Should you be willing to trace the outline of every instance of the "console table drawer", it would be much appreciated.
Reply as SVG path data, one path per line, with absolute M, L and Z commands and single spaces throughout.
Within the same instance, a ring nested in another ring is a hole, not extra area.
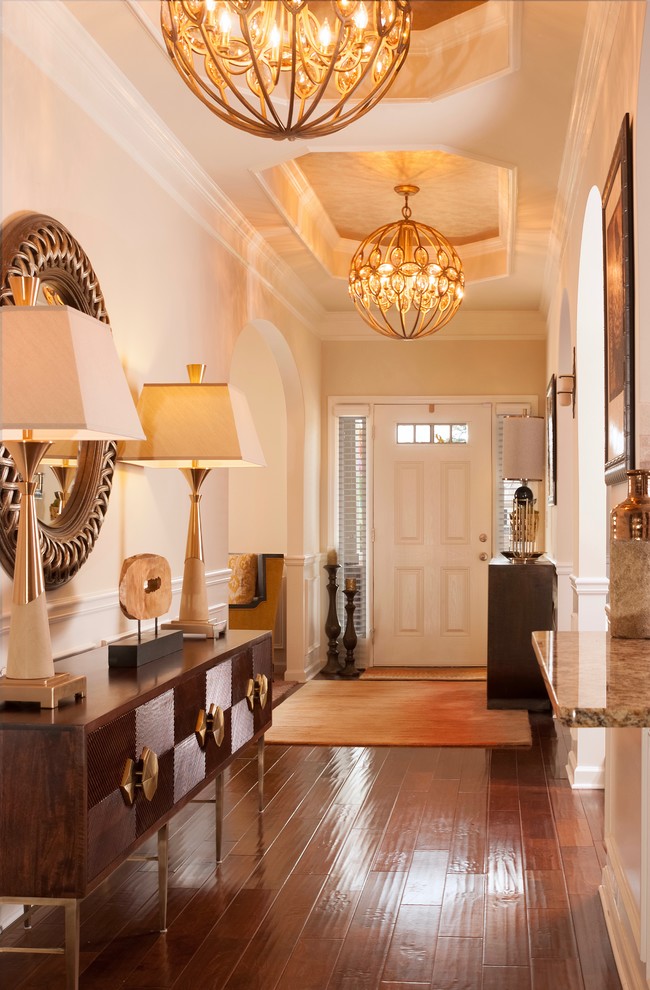
M 91 669 L 80 667 L 88 676 L 87 697 L 81 702 L 64 706 L 51 713 L 0 706 L 0 764 L 3 768 L 3 788 L 0 797 L 0 844 L 13 855 L 0 857 L 0 896 L 82 898 L 134 850 L 146 836 L 153 834 L 251 741 L 260 736 L 271 725 L 271 634 L 254 634 L 233 630 L 223 642 L 186 641 L 183 651 L 132 671 L 109 671 L 105 660 L 99 659 Z M 126 761 L 139 762 L 144 746 L 155 752 L 158 762 L 158 782 L 150 801 L 139 788 L 130 804 L 120 789 Z M 223 738 L 220 745 L 210 732 L 202 741 L 195 732 L 200 711 L 208 712 L 212 704 L 223 711 Z M 265 705 L 251 698 L 250 682 L 263 673 L 270 685 Z

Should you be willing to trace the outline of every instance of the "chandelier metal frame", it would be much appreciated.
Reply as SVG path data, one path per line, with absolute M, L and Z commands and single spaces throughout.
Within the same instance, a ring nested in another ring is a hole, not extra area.
M 191 91 L 221 119 L 253 135 L 278 139 L 312 138 L 336 132 L 364 115 L 380 101 L 392 84 L 408 52 L 411 28 L 410 0 L 161 0 L 161 27 L 166 47 L 175 67 Z
M 460 258 L 450 242 L 437 229 L 411 219 L 411 210 L 408 204 L 409 198 L 419 192 L 419 187 L 412 185 L 394 186 L 395 192 L 406 197 L 401 220 L 378 228 L 360 244 L 351 261 L 348 289 L 359 315 L 378 333 L 394 338 L 415 339 L 429 335 L 441 329 L 456 313 L 463 298 L 465 279 Z

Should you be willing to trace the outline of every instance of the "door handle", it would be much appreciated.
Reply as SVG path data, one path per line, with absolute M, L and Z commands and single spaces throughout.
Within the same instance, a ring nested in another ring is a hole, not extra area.
M 483 543 L 487 542 L 488 538 L 486 533 L 481 533 L 479 536 L 479 541 Z
M 488 554 L 484 552 L 482 552 L 481 554 L 480 552 L 479 559 L 482 561 L 486 561 L 488 558 Z

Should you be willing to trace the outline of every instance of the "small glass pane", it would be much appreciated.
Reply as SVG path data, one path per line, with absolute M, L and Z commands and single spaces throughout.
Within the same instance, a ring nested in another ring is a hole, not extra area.
M 415 443 L 431 443 L 431 428 L 429 424 L 415 424 Z
M 401 444 L 414 443 L 414 426 L 411 424 L 397 424 L 397 443 Z
M 450 424 L 436 424 L 434 427 L 434 443 L 438 444 L 449 443 L 451 439 L 451 429 Z
M 468 443 L 468 424 L 452 424 L 452 443 Z

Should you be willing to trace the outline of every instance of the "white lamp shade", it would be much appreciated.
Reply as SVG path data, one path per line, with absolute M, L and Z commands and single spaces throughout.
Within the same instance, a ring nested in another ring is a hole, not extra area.
M 542 417 L 520 416 L 507 416 L 503 422 L 503 464 L 502 475 L 504 479 L 519 480 L 540 480 L 544 477 L 545 457 L 545 422 Z
M 138 411 L 146 436 L 145 440 L 137 442 L 128 441 L 119 446 L 118 455 L 120 460 L 152 467 L 202 468 L 248 466 L 265 466 L 265 461 L 247 401 L 243 393 L 229 384 L 195 383 L 145 384 L 138 402 Z
M 0 440 L 22 440 L 24 430 L 32 430 L 32 440 L 43 441 L 60 439 L 77 440 L 121 439 L 142 437 L 143 433 L 109 326 L 71 307 L 47 306 L 0 306 Z

